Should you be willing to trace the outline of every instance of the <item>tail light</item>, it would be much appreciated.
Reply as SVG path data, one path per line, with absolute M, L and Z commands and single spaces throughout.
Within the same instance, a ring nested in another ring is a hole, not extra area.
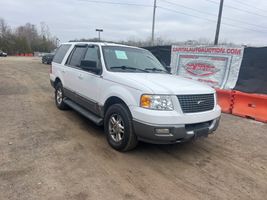
M 52 74 L 52 65 L 50 65 L 50 68 L 49 73 Z

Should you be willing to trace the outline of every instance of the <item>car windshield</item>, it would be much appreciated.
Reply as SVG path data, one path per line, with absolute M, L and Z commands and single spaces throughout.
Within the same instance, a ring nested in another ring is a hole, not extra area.
M 128 47 L 112 46 L 104 46 L 103 49 L 104 58 L 107 69 L 107 70 L 117 72 L 125 72 L 146 73 L 168 73 L 167 71 L 155 57 L 149 51 L 142 49 Z

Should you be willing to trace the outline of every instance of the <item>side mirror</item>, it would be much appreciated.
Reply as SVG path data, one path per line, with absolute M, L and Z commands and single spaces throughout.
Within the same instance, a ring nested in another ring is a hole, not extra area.
M 98 69 L 97 67 L 97 63 L 96 61 L 88 60 L 82 60 L 81 63 L 80 67 L 84 70 L 96 73 L 99 73 L 100 71 L 99 67 Z

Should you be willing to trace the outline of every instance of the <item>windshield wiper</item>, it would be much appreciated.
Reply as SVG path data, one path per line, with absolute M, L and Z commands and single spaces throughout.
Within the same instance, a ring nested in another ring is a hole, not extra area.
M 161 69 L 157 68 L 153 67 L 155 68 L 145 68 L 145 70 L 156 71 L 164 72 L 169 73 L 168 71 Z
M 149 73 L 147 70 L 143 69 L 136 68 L 127 66 L 122 65 L 124 66 L 118 66 L 110 67 L 110 69 L 120 69 L 127 70 L 127 69 L 131 70 L 135 70 L 138 71 L 136 70 L 144 72 Z

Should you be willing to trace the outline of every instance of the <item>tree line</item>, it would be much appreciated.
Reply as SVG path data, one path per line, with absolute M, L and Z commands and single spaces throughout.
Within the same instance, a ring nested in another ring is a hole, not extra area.
M 1 50 L 11 55 L 22 53 L 32 53 L 37 51 L 40 52 L 49 52 L 56 48 L 58 39 L 56 37 L 52 37 L 46 24 L 42 22 L 40 26 L 41 26 L 41 31 L 38 31 L 37 26 L 30 23 L 26 23 L 25 25 L 19 26 L 13 29 L 10 28 L 4 19 L 0 18 L 0 50 Z

